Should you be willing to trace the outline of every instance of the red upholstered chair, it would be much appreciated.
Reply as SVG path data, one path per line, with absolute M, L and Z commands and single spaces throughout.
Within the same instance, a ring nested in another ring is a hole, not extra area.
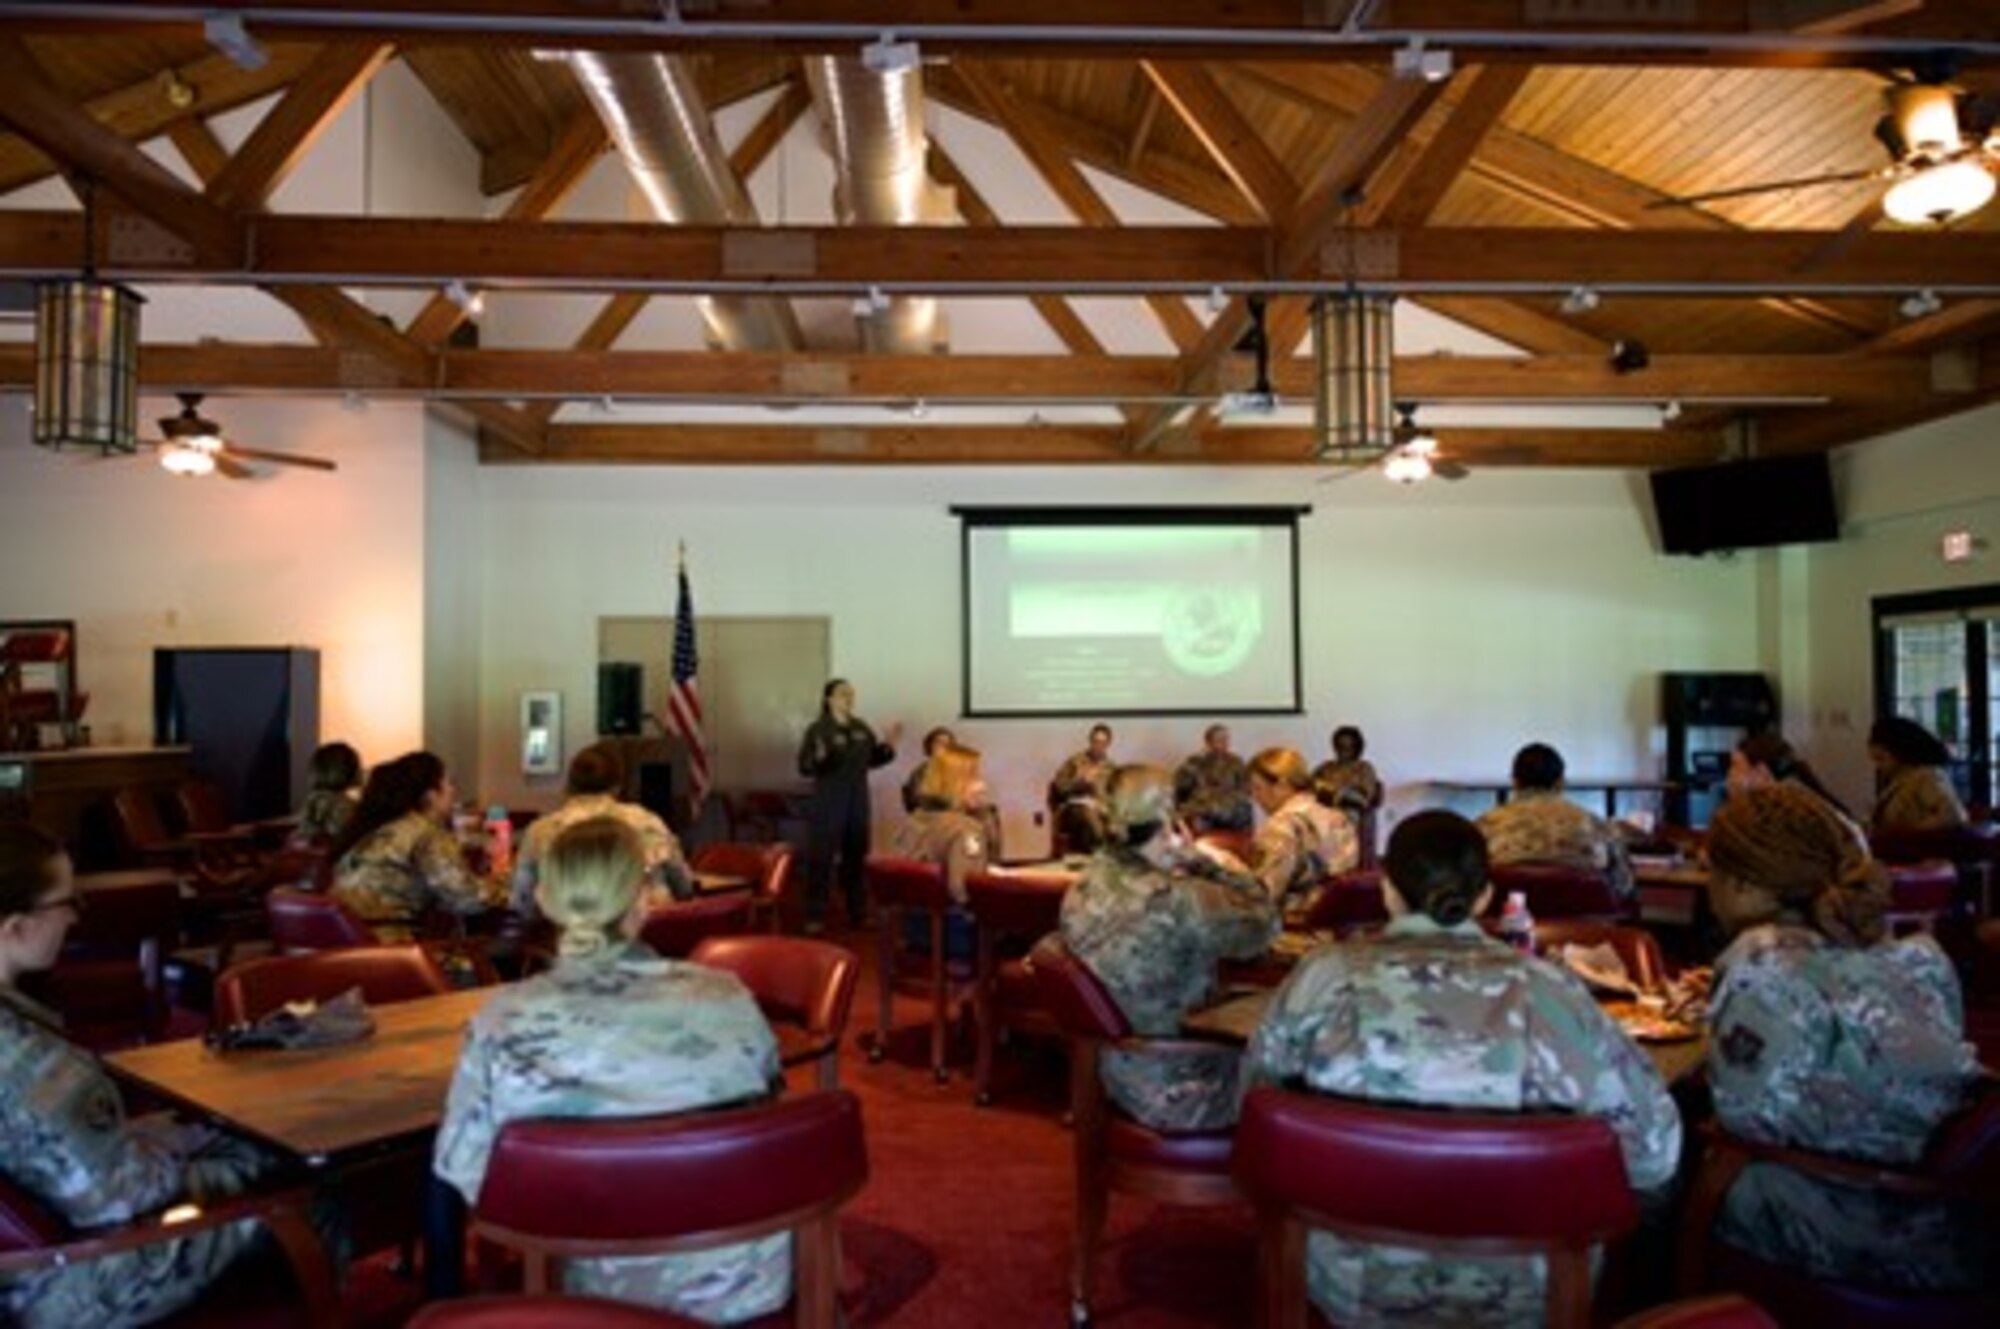
M 231 833 L 174 835 L 167 827 L 153 789 L 125 787 L 112 797 L 112 817 L 130 860 L 140 866 L 170 868 L 182 874 L 192 892 L 183 909 L 186 942 L 216 947 L 216 969 L 227 967 L 236 944 L 262 937 L 264 917 L 257 897 L 263 883 L 247 836 Z
M 762 920 L 772 934 L 780 931 L 784 904 L 792 881 L 794 857 L 792 846 L 782 840 L 768 843 L 718 842 L 706 845 L 696 852 L 689 864 L 695 871 L 742 877 L 751 883 L 750 896 L 754 921 Z
M 1061 905 L 1075 877 L 1061 873 L 1010 873 L 976 872 L 967 877 L 968 909 L 978 926 L 974 986 L 977 1045 L 974 1100 L 982 1106 L 991 1102 L 992 1066 L 1000 1035 L 1007 1029 L 1054 1036 L 1063 1032 L 1042 1003 L 1025 952 L 1030 945 L 1059 927 Z
M 216 1329 L 284 1324 L 333 1329 L 341 1323 L 334 1268 L 309 1220 L 312 1191 L 302 1189 L 239 1197 L 203 1206 L 197 1216 L 168 1224 L 157 1214 L 108 1228 L 77 1231 L 31 1196 L 0 1176 L 0 1283 L 16 1276 L 153 1245 L 165 1240 L 254 1218 L 270 1233 L 292 1274 L 292 1287 L 245 1288 L 253 1282 L 238 1268 L 217 1283 L 195 1306 L 159 1322 L 160 1329 Z
M 1778 1323 L 1750 1300 L 1736 1295 L 1718 1295 L 1687 1300 L 1656 1307 L 1619 1321 L 1613 1329 L 1780 1329 Z
M 1976 906 L 1979 917 L 1992 916 L 1991 889 L 1996 870 L 2000 870 L 2000 826 L 1976 820 L 1965 826 L 1923 831 L 1877 831 L 1870 834 L 1871 851 L 1877 859 L 1890 866 L 1922 863 L 1941 859 L 1953 863 L 1966 898 Z
M 713 937 L 742 935 L 751 931 L 752 906 L 749 894 L 733 892 L 681 901 L 648 911 L 641 925 L 641 940 L 665 958 L 687 958 L 703 940 Z
M 378 1005 L 442 994 L 454 990 L 448 975 L 431 953 L 419 945 L 347 948 L 303 955 L 275 956 L 250 961 L 225 971 L 215 983 L 214 1019 L 223 1026 L 253 1021 L 289 1001 L 304 1000 L 323 1001 L 358 987 L 365 1002 Z
M 1932 932 L 1938 919 L 1951 911 L 1958 893 L 1959 871 L 1947 858 L 1921 862 L 1885 865 L 1891 888 L 1891 905 L 1885 917 L 1892 930 L 1900 933 L 1906 930 Z
M 1990 1219 L 2000 1208 L 2000 1092 L 1987 1091 L 1976 1104 L 1940 1129 L 1920 1167 L 1905 1169 L 1752 1141 L 1729 1134 L 1713 1121 L 1698 1127 L 1704 1151 L 1683 1208 L 1677 1255 L 1681 1295 L 1712 1289 L 1736 1291 L 1753 1299 L 1786 1325 L 1895 1326 L 1899 1329 L 1968 1329 L 2000 1323 L 2000 1294 L 1948 1294 L 1906 1291 L 1833 1281 L 1757 1258 L 1712 1239 L 1715 1220 L 1729 1188 L 1751 1162 L 1777 1163 L 1804 1174 L 1844 1184 L 1917 1197 L 1970 1197 Z
M 34 998 L 63 1014 L 66 1036 L 96 1051 L 156 1040 L 165 1034 L 170 1013 L 163 961 L 179 942 L 181 911 L 180 879 L 172 871 L 117 874 L 117 885 L 94 890 L 79 882 L 86 906 L 71 928 L 56 966 L 45 972 L 25 976 L 23 985 Z
M 1088 1326 L 1097 1258 L 1112 1192 L 1119 1191 L 1172 1205 L 1226 1204 L 1240 1197 L 1230 1173 L 1232 1134 L 1225 1131 L 1169 1135 L 1149 1129 L 1116 1109 L 1105 1095 L 1099 1073 L 1101 1054 L 1108 1047 L 1142 1051 L 1197 1047 L 1212 1051 L 1216 1044 L 1137 1037 L 1111 995 L 1057 934 L 1037 943 L 1028 958 L 1041 999 L 1070 1043 L 1071 1106 L 1076 1182 L 1076 1229 L 1071 1281 L 1073 1326 Z
M 1591 1249 L 1633 1230 L 1639 1217 L 1616 1136 L 1607 1122 L 1591 1117 L 1453 1112 L 1397 1106 L 1258 1088 L 1247 1095 L 1236 1137 L 1234 1175 L 1260 1214 L 1260 1326 L 1264 1329 L 1303 1329 L 1306 1321 L 1306 1233 L 1321 1228 L 1355 1240 L 1385 1243 L 1443 1254 L 1542 1255 L 1549 1269 L 1546 1323 L 1553 1329 L 1583 1329 L 1591 1323 Z
M 1492 911 L 1498 913 L 1510 892 L 1523 892 L 1534 919 L 1593 918 L 1608 921 L 1623 921 L 1633 917 L 1633 907 L 1620 899 L 1604 874 L 1560 864 L 1523 862 L 1491 865 L 1488 876 L 1494 889 Z
M 1668 979 L 1668 970 L 1657 937 L 1642 928 L 1592 920 L 1564 918 L 1545 922 L 1537 919 L 1535 940 L 1539 949 L 1549 957 L 1559 957 L 1562 948 L 1571 945 L 1590 947 L 1608 944 L 1615 949 L 1627 972 L 1643 990 L 1650 992 L 1660 989 Z
M 835 1090 L 739 1109 L 638 1118 L 523 1120 L 508 1123 L 496 1141 L 471 1220 L 475 1237 L 524 1254 L 526 1291 L 537 1294 L 559 1284 L 550 1265 L 562 1259 L 673 1254 L 731 1244 L 779 1231 L 793 1232 L 795 1322 L 807 1329 L 831 1329 L 836 1324 L 838 1268 L 837 1211 L 864 1186 L 869 1171 L 859 1103 L 849 1091 Z
M 1388 921 L 1388 913 L 1381 894 L 1381 872 L 1374 869 L 1356 869 L 1326 878 L 1308 911 L 1305 926 L 1310 930 L 1331 930 L 1342 937 L 1367 928 L 1378 928 Z
M 280 955 L 294 955 L 380 944 L 372 927 L 333 896 L 280 887 L 266 894 L 264 905 L 274 951 Z
M 787 1067 L 816 1061 L 820 1088 L 831 1090 L 838 1085 L 838 1058 L 859 977 L 860 958 L 844 947 L 812 939 L 764 936 L 714 937 L 700 943 L 690 957 L 694 962 L 729 971 L 745 982 L 778 1036 L 781 1058 Z
M 867 886 L 877 918 L 878 1016 L 874 1041 L 869 1050 L 870 1061 L 879 1061 L 885 1053 L 892 1017 L 893 993 L 899 982 L 920 987 L 932 1003 L 930 1063 L 937 1082 L 947 1080 L 946 1053 L 953 990 L 969 986 L 973 976 L 969 966 L 949 959 L 946 942 L 946 917 L 953 909 L 941 864 L 874 855 L 866 863 Z M 905 918 L 923 918 L 928 930 L 928 952 L 920 957 L 906 954 L 901 944 Z
M 703 1323 L 665 1311 L 595 1298 L 553 1295 L 472 1298 L 432 1303 L 407 1322 L 406 1329 L 707 1329 Z

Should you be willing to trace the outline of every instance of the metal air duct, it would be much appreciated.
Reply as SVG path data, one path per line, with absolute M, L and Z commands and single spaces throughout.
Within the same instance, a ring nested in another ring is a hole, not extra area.
M 806 76 L 836 170 L 835 211 L 841 222 L 868 225 L 926 225 L 950 222 L 955 210 L 951 192 L 932 181 L 926 172 L 927 138 L 922 69 L 912 46 L 870 48 L 870 58 L 819 56 L 804 60 Z M 897 296 L 881 302 L 856 301 L 856 320 L 863 345 L 870 350 L 907 354 L 946 350 L 946 321 L 935 297 Z
M 736 178 L 686 64 L 680 57 L 651 54 L 583 51 L 569 54 L 569 63 L 640 189 L 661 221 L 694 225 L 755 225 L 758 221 L 743 186 Z M 789 303 L 771 297 L 703 296 L 697 301 L 714 344 L 731 351 L 802 349 L 803 338 Z

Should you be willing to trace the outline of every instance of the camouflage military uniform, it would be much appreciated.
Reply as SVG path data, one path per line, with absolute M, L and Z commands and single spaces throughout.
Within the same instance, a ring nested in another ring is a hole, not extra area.
M 159 1117 L 127 1122 L 116 1089 L 92 1056 L 69 1043 L 54 1027 L 55 1017 L 13 990 L 0 988 L 0 1173 L 78 1229 L 122 1223 L 187 1199 L 210 1200 L 240 1193 L 276 1162 L 244 1140 Z M 0 1277 L 0 1322 L 36 1329 L 109 1329 L 152 1322 L 190 1303 L 260 1236 L 258 1224 L 250 1221 L 82 1263 L 11 1278 Z
M 432 907 L 458 914 L 472 914 L 507 903 L 503 887 L 472 874 L 450 832 L 422 813 L 412 812 L 375 830 L 346 852 L 336 865 L 332 894 L 371 925 L 385 943 L 410 941 L 418 918 Z
M 1371 763 L 1363 758 L 1350 761 L 1331 760 L 1321 764 L 1313 770 L 1311 777 L 1314 794 L 1320 802 L 1330 807 L 1357 814 L 1377 807 L 1382 799 L 1382 784 Z
M 628 825 L 639 836 L 650 882 L 682 901 L 693 897 L 693 881 L 678 840 L 660 817 L 642 805 L 620 801 L 608 793 L 573 794 L 559 807 L 530 823 L 523 838 L 511 882 L 513 909 L 529 919 L 540 915 L 535 900 L 541 860 L 563 831 L 590 819 L 609 817 Z
M 735 976 L 685 962 L 663 960 L 641 945 L 627 943 L 595 956 L 562 959 L 550 973 L 498 991 L 472 1022 L 449 1095 L 434 1154 L 436 1175 L 476 1201 L 497 1135 L 506 1123 L 519 1118 L 639 1116 L 679 1112 L 767 1098 L 782 1081 L 775 1037 L 749 993 Z M 622 1257 L 569 1263 L 565 1290 L 664 1308 L 711 1323 L 729 1323 L 772 1312 L 790 1297 L 790 1236 L 781 1234 L 708 1251 L 661 1257 Z
M 313 844 L 331 843 L 345 828 L 357 806 L 356 798 L 342 791 L 328 790 L 315 790 L 308 793 L 301 808 L 294 838 Z
M 1918 1161 L 1941 1120 L 1965 1103 L 1980 1073 L 1972 1046 L 1962 1040 L 1960 992 L 1949 960 L 1927 936 L 1863 950 L 1841 947 L 1804 928 L 1771 924 L 1742 933 L 1718 962 L 1718 982 L 1711 1001 L 1708 1070 L 1718 1118 L 1732 1134 L 1900 1166 Z M 1966 1288 L 2000 1281 L 1980 1255 L 1981 1226 L 1974 1215 L 1937 1204 L 1817 1182 L 1775 1165 L 1752 1164 L 1726 1196 L 1716 1233 L 1731 1244 L 1822 1277 L 1895 1286 Z
M 1069 947 L 1105 985 L 1139 1036 L 1178 1037 L 1182 1015 L 1209 1002 L 1219 958 L 1253 958 L 1266 950 L 1276 934 L 1278 918 L 1272 899 L 1253 879 L 1228 872 L 1201 855 L 1179 849 L 1100 850 L 1062 903 L 1061 931 Z M 1101 1072 L 1108 1095 L 1121 1109 L 1155 1129 L 1181 1131 L 1220 1129 L 1235 1122 L 1239 1054 L 1233 1047 L 1195 1054 L 1106 1052 Z
M 1254 807 L 1249 791 L 1248 765 L 1233 753 L 1204 750 L 1186 759 L 1175 772 L 1174 785 L 1178 813 L 1196 833 L 1212 830 L 1250 831 L 1254 822 Z
M 924 808 L 914 813 L 895 831 L 890 850 L 895 856 L 945 865 L 947 887 L 953 901 L 962 906 L 966 901 L 966 877 L 987 867 L 992 851 L 987 825 L 974 815 L 961 810 Z
M 1108 756 L 1099 760 L 1087 748 L 1067 758 L 1052 777 L 1048 789 L 1048 802 L 1060 828 L 1065 825 L 1064 817 L 1078 818 L 1088 831 L 1090 846 L 1103 843 L 1109 833 L 1105 813 L 1105 790 L 1116 764 Z
M 1354 825 L 1345 813 L 1320 804 L 1310 792 L 1299 792 L 1266 818 L 1251 847 L 1251 864 L 1254 874 L 1286 914 L 1308 907 L 1321 880 L 1327 875 L 1353 869 L 1359 861 L 1359 845 Z
M 1635 888 L 1627 850 L 1615 827 L 1567 799 L 1559 791 L 1517 790 L 1509 801 L 1482 814 L 1476 822 L 1487 842 L 1490 863 L 1501 864 L 1548 862 L 1603 873 L 1621 900 L 1634 898 Z
M 1487 938 L 1473 921 L 1447 928 L 1422 915 L 1408 915 L 1390 923 L 1378 941 L 1323 947 L 1305 960 L 1278 992 L 1246 1055 L 1245 1085 L 1274 1084 L 1352 1098 L 1502 1112 L 1573 1111 L 1605 1119 L 1618 1136 L 1631 1184 L 1641 1191 L 1662 1189 L 1672 1180 L 1682 1141 L 1679 1114 L 1655 1067 L 1569 975 Z M 1316 1230 L 1309 1239 L 1309 1291 L 1335 1324 L 1541 1325 L 1547 1268 L 1539 1257 L 1442 1258 L 1403 1248 L 1350 1242 Z
M 1875 830 L 1931 830 L 1964 826 L 1968 817 L 1945 772 L 1937 767 L 1915 766 L 1899 770 L 1880 790 L 1872 812 L 1871 823 Z

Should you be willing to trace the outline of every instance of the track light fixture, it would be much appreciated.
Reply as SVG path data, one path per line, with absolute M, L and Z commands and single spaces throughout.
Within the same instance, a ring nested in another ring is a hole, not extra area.
M 877 74 L 901 73 L 917 68 L 921 62 L 921 52 L 917 43 L 896 41 L 893 33 L 885 32 L 875 41 L 862 48 L 860 58 L 865 68 Z
M 852 304 L 852 315 L 858 319 L 870 319 L 886 313 L 891 307 L 890 299 L 880 286 L 870 285 L 863 294 L 855 298 Z
M 1940 311 L 1943 306 L 1943 302 L 1934 290 L 1926 288 L 1912 293 L 1901 301 L 1898 307 L 1900 315 L 1907 320 L 1915 320 L 1927 317 Z
M 1592 312 L 1599 308 L 1602 302 L 1601 296 L 1592 288 L 1586 285 L 1580 285 L 1573 288 L 1561 301 L 1560 308 L 1562 313 L 1573 316 Z
M 1650 362 L 1650 354 L 1644 343 L 1635 339 L 1622 339 L 1614 342 L 1608 362 L 1614 371 L 1622 374 L 1635 372 L 1646 368 Z
M 484 315 L 486 307 L 483 292 L 471 288 L 464 280 L 455 278 L 446 283 L 443 289 L 444 296 L 470 319 L 476 320 Z
M 1451 77 L 1454 69 L 1454 57 L 1450 51 L 1428 49 L 1423 38 L 1412 38 L 1407 44 L 1392 52 L 1392 73 L 1398 79 L 1420 79 L 1427 82 L 1441 82 Z
M 262 69 L 269 61 L 269 52 L 248 32 L 241 14 L 217 11 L 206 14 L 203 21 L 204 36 L 208 43 L 243 70 L 252 71 Z

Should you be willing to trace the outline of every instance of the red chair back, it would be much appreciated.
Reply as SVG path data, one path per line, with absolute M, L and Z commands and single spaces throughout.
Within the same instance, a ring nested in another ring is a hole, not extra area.
M 291 1000 L 327 1000 L 353 988 L 359 988 L 366 1003 L 385 1004 L 452 992 L 451 980 L 430 953 L 415 945 L 409 946 L 349 948 L 312 954 L 267 957 L 230 968 L 216 982 L 213 1016 L 218 1024 L 231 1025 L 253 1021 Z
M 1733 1294 L 1692 1299 L 1654 1308 L 1618 1322 L 1614 1329 L 1779 1329 L 1778 1323 L 1751 1301 Z
M 793 859 L 793 849 L 787 842 L 758 843 L 725 841 L 708 844 L 694 854 L 690 866 L 697 871 L 744 878 L 752 884 L 752 892 L 761 899 L 773 901 L 783 898 L 790 877 Z
M 751 931 L 751 898 L 745 893 L 727 893 L 678 902 L 650 911 L 641 924 L 641 941 L 666 958 L 687 958 L 704 939 L 743 934 Z
M 1638 1214 L 1616 1137 L 1608 1123 L 1593 1117 L 1460 1113 L 1391 1106 L 1260 1088 L 1248 1094 L 1236 1135 L 1234 1167 L 1239 1184 L 1258 1204 L 1300 1211 L 1305 1222 L 1364 1239 L 1421 1247 L 1516 1241 L 1524 1248 L 1583 1247 L 1611 1239 L 1637 1225 Z
M 1049 935 L 1035 945 L 1029 957 L 1040 999 L 1068 1036 L 1109 1042 L 1131 1037 L 1131 1025 L 1117 1003 L 1090 969 L 1072 953 L 1060 935 Z
M 667 1311 L 596 1298 L 556 1295 L 524 1295 L 520 1296 L 469 1298 L 431 1303 L 407 1322 L 407 1329 L 705 1329 L 705 1324 Z
M 274 948 L 278 955 L 306 954 L 380 944 L 372 927 L 333 896 L 281 887 L 270 891 L 265 898 L 265 909 Z
M 1645 991 L 1654 991 L 1661 987 L 1667 979 L 1666 964 L 1658 941 L 1653 934 L 1641 928 L 1596 920 L 1560 919 L 1545 923 L 1537 919 L 1536 938 L 1539 947 L 1552 958 L 1558 956 L 1562 947 L 1572 945 L 1591 947 L 1608 944 L 1615 949 L 1629 976 Z
M 208 833 L 229 832 L 235 825 L 227 801 L 221 790 L 211 782 L 195 780 L 183 782 L 175 789 L 175 798 L 183 823 L 189 831 Z
M 716 1232 L 741 1241 L 748 1229 L 777 1230 L 820 1207 L 844 1202 L 866 1183 L 868 1164 L 858 1100 L 849 1092 L 837 1089 L 740 1109 L 635 1118 L 518 1120 L 505 1125 L 496 1141 L 475 1208 L 475 1224 L 503 1241 L 524 1240 L 561 1256 L 593 1254 L 604 1243 L 667 1245 Z
M 1884 830 L 1871 832 L 1869 837 L 1872 855 L 1885 864 L 1908 864 L 1944 858 L 1956 864 L 1982 862 L 1993 859 L 2000 850 L 2000 835 L 1990 826 L 1969 825 L 1928 830 Z
M 1356 869 L 1326 878 L 1307 913 L 1305 926 L 1312 930 L 1332 930 L 1342 935 L 1360 928 L 1378 926 L 1387 922 L 1389 916 L 1381 894 L 1382 873 L 1374 869 Z
M 1047 934 L 1059 926 L 1062 903 L 1075 877 L 1057 873 L 999 873 L 979 870 L 966 877 L 967 905 L 982 932 L 990 931 L 996 936 L 1037 937 Z
M 878 908 L 947 909 L 951 903 L 947 887 L 944 868 L 941 864 L 887 856 L 870 856 L 866 863 L 866 879 L 869 893 Z
M 801 1026 L 814 1037 L 837 1037 L 846 1026 L 861 966 L 855 953 L 837 945 L 808 939 L 767 936 L 736 936 L 708 938 L 695 947 L 690 957 L 694 962 L 732 972 L 749 988 L 768 1020 Z
M 127 848 L 135 854 L 143 854 L 169 849 L 176 843 L 162 816 L 153 789 L 128 787 L 119 790 L 113 795 L 112 808 L 119 832 Z
M 1527 906 L 1538 922 L 1543 919 L 1587 917 L 1613 920 L 1629 916 L 1632 909 L 1621 901 L 1604 874 L 1559 864 L 1533 863 L 1493 864 L 1488 872 L 1494 890 L 1491 911 L 1498 913 L 1508 895 L 1517 891 L 1525 894 Z
M 1919 862 L 1898 862 L 1886 868 L 1892 895 L 1890 916 L 1934 917 L 1951 909 L 1957 892 L 1959 874 L 1954 864 L 1945 858 Z

